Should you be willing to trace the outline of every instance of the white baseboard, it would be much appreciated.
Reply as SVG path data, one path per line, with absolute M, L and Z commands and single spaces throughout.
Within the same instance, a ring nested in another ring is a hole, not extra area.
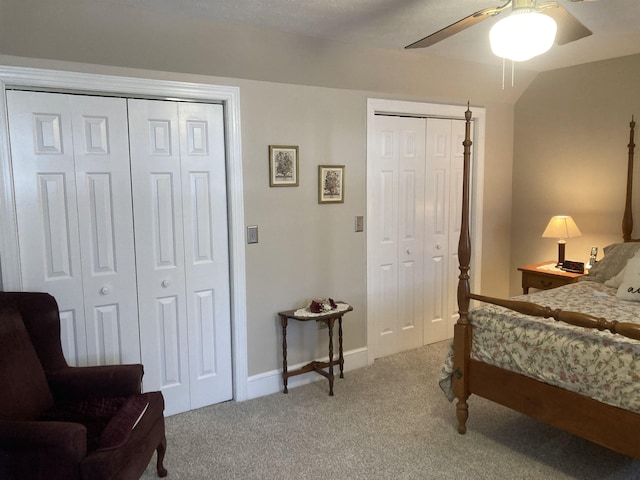
M 248 377 L 248 399 L 252 399 L 282 391 L 283 387 L 282 378 L 282 370 L 278 369 Z M 358 369 L 368 365 L 368 356 L 367 347 L 344 352 L 344 371 L 346 372 Z M 288 390 L 316 381 L 327 381 L 326 378 L 314 372 L 307 373 L 288 378 Z M 307 362 L 296 365 L 289 365 L 288 370 L 293 370 L 303 367 Z M 335 379 L 339 377 L 339 368 L 334 366 Z M 328 357 L 318 360 L 321 361 L 328 361 Z

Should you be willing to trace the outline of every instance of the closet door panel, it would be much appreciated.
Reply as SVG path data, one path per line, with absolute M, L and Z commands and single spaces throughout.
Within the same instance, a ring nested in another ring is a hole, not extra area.
M 424 294 L 428 304 L 424 343 L 427 344 L 451 338 L 453 334 L 453 328 L 458 318 L 457 296 L 458 262 L 457 251 L 462 207 L 461 202 L 462 192 L 464 121 L 458 120 L 428 118 L 427 123 L 427 160 L 430 173 L 427 177 L 427 185 L 426 218 L 432 220 L 427 222 L 427 262 L 433 263 L 433 267 L 428 266 Z
M 232 399 L 231 358 L 230 305 L 226 186 L 223 113 L 222 105 L 194 104 L 178 103 L 180 127 L 181 173 L 185 243 L 185 263 L 188 321 L 191 407 L 196 408 Z
M 81 255 L 79 242 L 75 166 L 73 147 L 71 106 L 67 95 L 14 91 L 7 91 L 7 100 L 16 209 L 18 228 L 22 290 L 47 292 L 55 297 L 63 318 L 63 348 L 68 362 L 73 365 L 87 365 L 87 348 L 85 331 Z
M 449 246 L 449 271 L 448 289 L 449 293 L 447 317 L 448 323 L 447 338 L 453 338 L 454 327 L 459 317 L 457 301 L 457 288 L 459 272 L 459 262 L 457 246 L 460 235 L 462 212 L 462 200 L 464 157 L 465 122 L 461 120 L 451 120 L 451 178 L 450 193 Z M 473 144 L 470 148 L 473 156 Z
M 8 92 L 11 146 L 19 226 L 19 236 L 23 289 L 50 292 L 58 302 L 61 312 L 61 338 L 66 359 L 73 365 L 92 365 L 139 362 L 139 353 L 132 223 L 126 103 L 122 99 L 34 92 Z
M 126 100 L 118 98 L 79 96 L 70 96 L 72 117 L 80 240 L 84 291 L 84 312 L 87 339 L 88 361 L 91 365 L 140 363 L 140 355 L 133 229 L 129 151 Z
M 447 321 L 449 301 L 448 287 L 450 270 L 448 261 L 449 253 L 450 188 L 451 168 L 451 120 L 430 118 L 427 121 L 427 162 L 428 166 L 427 183 L 427 195 L 425 204 L 426 230 L 426 238 L 425 249 L 427 262 L 424 295 L 427 308 L 425 321 L 424 344 L 436 342 L 447 338 Z
M 372 320 L 377 338 L 375 348 L 376 357 L 383 356 L 422 346 L 424 306 L 422 288 L 424 281 L 424 253 L 425 143 L 425 120 L 420 118 L 406 118 L 380 115 L 375 117 L 376 148 L 372 155 L 371 168 L 374 194 L 367 209 L 376 214 L 376 218 L 370 225 L 370 268 L 373 273 L 370 277 L 370 290 L 376 294 Z
M 129 116 L 131 167 L 133 190 L 136 254 L 137 262 L 138 292 L 142 361 L 145 366 L 144 391 L 161 390 L 166 400 L 166 413 L 170 415 L 190 409 L 187 313 L 187 300 L 185 290 L 184 246 L 178 113 L 176 105 L 171 102 L 139 100 L 129 100 Z

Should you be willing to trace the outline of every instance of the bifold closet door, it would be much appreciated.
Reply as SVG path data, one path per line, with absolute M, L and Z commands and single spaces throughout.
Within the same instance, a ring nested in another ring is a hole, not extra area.
M 95 365 L 140 362 L 137 307 L 126 103 L 125 99 L 19 91 L 7 91 L 7 100 L 23 291 L 46 291 L 56 298 L 60 308 L 63 351 L 71 365 Z
M 453 328 L 458 318 L 457 295 L 457 282 L 459 273 L 457 252 L 462 210 L 463 143 L 465 136 L 465 124 L 463 120 L 428 118 L 427 122 L 426 145 L 427 180 L 425 208 L 425 287 L 424 291 L 425 307 L 424 345 L 447 339 L 453 337 Z
M 425 170 L 425 119 L 379 115 L 375 117 L 376 150 L 373 154 L 374 160 L 369 167 L 374 177 L 372 203 L 367 206 L 375 214 L 376 220 L 369 225 L 371 242 L 370 273 L 370 293 L 375 299 L 376 304 L 371 313 L 377 334 L 376 358 L 422 346 L 424 306 L 423 294 Z
M 129 100 L 129 111 L 137 267 L 142 360 L 145 365 L 144 390 L 161 390 L 165 396 L 168 415 L 227 400 L 232 398 L 230 304 L 223 111 L 221 105 L 193 104 L 165 101 Z
M 457 245 L 460 228 L 463 161 L 464 120 L 401 117 L 388 115 L 376 115 L 374 128 L 376 147 L 371 156 L 373 160 L 368 167 L 372 193 L 369 197 L 368 209 L 375 214 L 369 225 L 369 294 L 373 299 L 372 320 L 377 336 L 375 351 L 376 358 L 452 337 L 454 325 L 458 317 L 456 300 L 458 271 Z

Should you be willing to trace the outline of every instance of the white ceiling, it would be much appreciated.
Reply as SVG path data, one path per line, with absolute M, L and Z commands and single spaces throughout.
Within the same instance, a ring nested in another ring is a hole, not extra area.
M 100 0 L 120 4 L 133 5 L 137 7 L 182 15 L 196 16 L 218 22 L 231 23 L 274 29 L 290 33 L 325 38 L 340 42 L 403 51 L 404 47 L 464 17 L 484 8 L 504 4 L 496 0 Z M 567 0 L 557 1 L 592 31 L 593 35 L 563 46 L 554 45 L 550 52 L 522 64 L 523 68 L 536 71 L 543 71 L 610 58 L 640 53 L 640 0 L 605 0 L 576 2 Z M 507 13 L 503 12 L 433 46 L 418 50 L 406 50 L 407 54 L 430 54 L 491 64 L 499 66 L 502 62 L 491 53 L 488 42 L 488 32 L 492 24 Z

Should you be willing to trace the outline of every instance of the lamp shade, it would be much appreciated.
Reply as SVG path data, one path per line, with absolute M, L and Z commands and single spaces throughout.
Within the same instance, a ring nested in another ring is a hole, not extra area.
M 549 238 L 565 239 L 580 236 L 581 232 L 571 216 L 561 215 L 552 217 L 542 235 L 542 237 Z
M 490 44 L 493 52 L 496 56 L 506 58 L 513 61 L 524 61 L 546 52 L 552 47 L 557 31 L 557 24 L 550 16 L 539 13 L 532 9 L 524 8 L 515 10 L 508 16 L 495 23 L 490 31 Z

